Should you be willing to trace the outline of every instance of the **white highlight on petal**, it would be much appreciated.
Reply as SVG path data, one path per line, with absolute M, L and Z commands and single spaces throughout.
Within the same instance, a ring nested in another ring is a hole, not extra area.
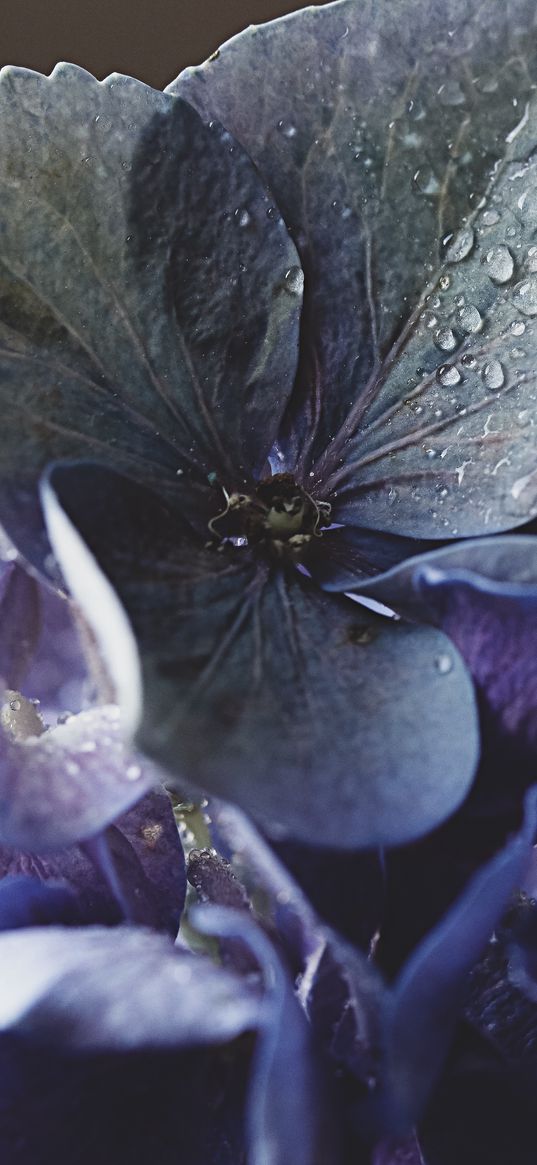
M 135 639 L 128 617 L 113 588 L 101 570 L 96 560 L 61 506 L 49 481 L 44 481 L 41 486 L 41 499 L 49 538 L 70 592 L 80 605 L 94 633 L 115 687 L 122 714 L 122 726 L 129 737 L 134 734 L 141 720 L 142 708 L 142 685 L 140 661 Z

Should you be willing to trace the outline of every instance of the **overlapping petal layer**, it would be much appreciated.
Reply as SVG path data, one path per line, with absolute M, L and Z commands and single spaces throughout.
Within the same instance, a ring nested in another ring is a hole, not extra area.
M 168 89 L 187 98 L 205 116 L 217 116 L 243 144 L 269 182 L 298 249 L 305 275 L 300 372 L 283 445 L 291 467 L 297 462 L 321 497 L 333 494 L 336 518 L 356 525 L 427 538 L 488 533 L 523 523 L 537 505 L 532 424 L 536 418 L 535 371 L 537 292 L 533 250 L 536 215 L 537 114 L 533 93 L 537 28 L 532 0 L 485 7 L 477 0 L 430 4 L 427 0 L 359 4 L 344 0 L 326 7 L 312 7 L 282 20 L 244 31 L 201 67 L 186 70 Z
M 2 429 L 0 448 L 0 513 L 14 540 L 35 561 L 38 556 L 40 523 L 35 500 L 36 478 L 46 462 L 61 456 L 93 456 L 160 487 L 173 503 L 182 498 L 181 475 L 193 472 L 202 513 L 208 490 L 206 474 L 216 472 L 231 486 L 243 473 L 263 465 L 290 392 L 296 364 L 301 285 L 296 252 L 253 165 L 238 144 L 216 124 L 209 128 L 186 103 L 155 91 L 128 77 L 115 76 L 101 83 L 76 66 L 62 65 L 48 78 L 25 70 L 5 69 L 0 85 L 0 174 L 2 242 L 0 260 L 0 354 Z
M 144 716 L 139 737 L 142 747 L 185 780 L 242 804 L 273 831 L 341 847 L 400 841 L 422 833 L 451 812 L 466 794 L 477 759 L 476 722 L 470 683 L 456 653 L 435 630 L 388 622 L 343 598 L 325 595 L 296 571 L 284 572 L 252 557 L 248 549 L 225 548 L 221 554 L 193 539 L 171 508 L 137 484 L 101 468 L 85 464 L 54 469 L 44 497 L 47 511 L 59 501 L 120 597 L 139 644 L 145 692 Z M 69 542 L 59 536 L 54 549 L 68 576 L 75 578 Z M 99 611 L 87 614 L 98 621 Z

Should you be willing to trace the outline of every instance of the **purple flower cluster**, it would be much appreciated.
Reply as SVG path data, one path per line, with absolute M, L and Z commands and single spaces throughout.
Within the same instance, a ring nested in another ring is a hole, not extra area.
M 533 1165 L 537 1126 L 537 785 L 537 17 L 531 0 L 485 6 L 478 0 L 339 0 L 245 32 L 160 92 L 119 74 L 99 82 L 75 65 L 58 65 L 49 78 L 11 66 L 0 73 L 0 1161 L 12 1165 L 404 1165 Z

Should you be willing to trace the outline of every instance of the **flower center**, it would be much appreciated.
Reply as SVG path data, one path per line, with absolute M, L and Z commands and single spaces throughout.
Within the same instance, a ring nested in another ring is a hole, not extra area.
M 239 546 L 254 545 L 278 558 L 286 558 L 296 562 L 300 561 L 306 547 L 313 537 L 320 537 L 329 520 L 331 509 L 330 503 L 314 501 L 294 480 L 291 474 L 281 473 L 260 481 L 251 494 L 239 493 L 228 494 L 224 489 L 226 508 L 209 523 L 210 531 L 222 542 L 227 542 Z

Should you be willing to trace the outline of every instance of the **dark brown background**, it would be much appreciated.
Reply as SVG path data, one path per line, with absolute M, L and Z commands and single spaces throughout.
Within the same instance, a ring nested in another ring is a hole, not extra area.
M 100 78 L 114 71 L 129 73 L 159 88 L 165 87 L 186 65 L 200 63 L 225 40 L 251 23 L 258 23 L 306 6 L 296 0 L 179 0 L 34 0 L 0 0 L 0 64 L 18 64 L 48 73 L 58 60 L 69 60 L 83 66 Z

